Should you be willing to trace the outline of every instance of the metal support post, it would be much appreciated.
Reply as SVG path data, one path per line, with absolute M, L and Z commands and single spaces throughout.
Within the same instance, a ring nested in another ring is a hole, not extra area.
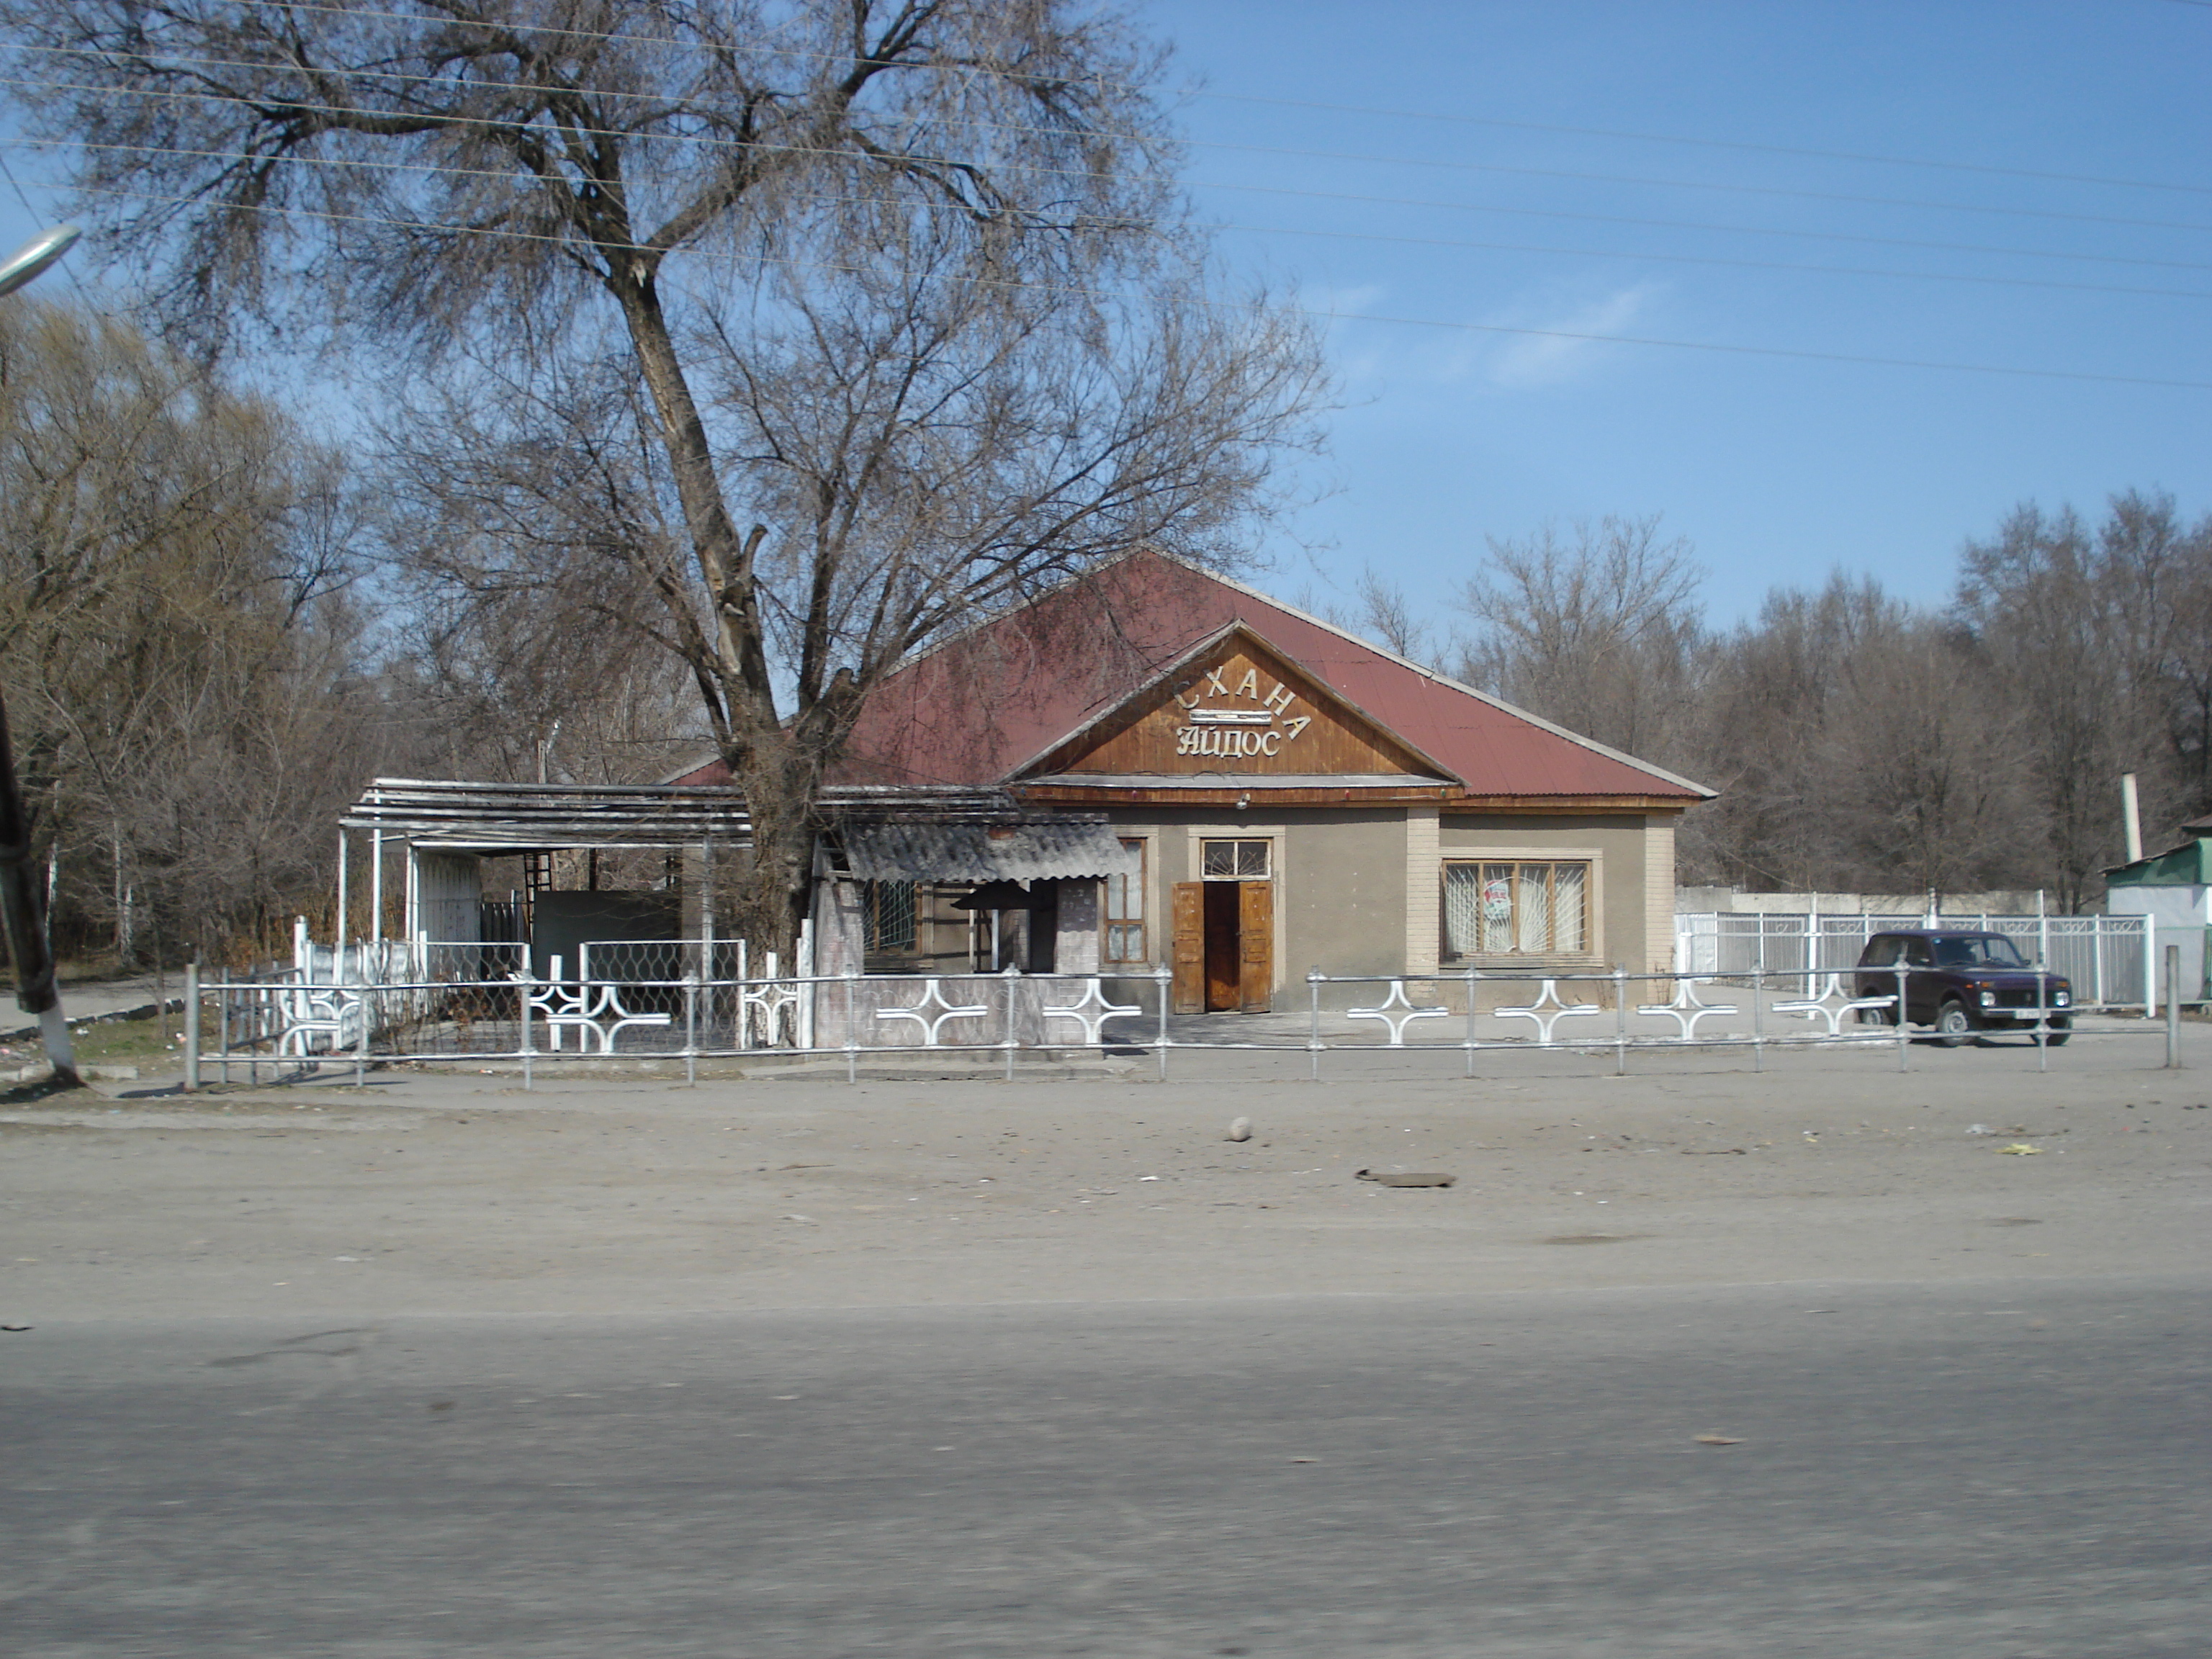
M 1168 1076 L 1168 1025 L 1171 997 L 1172 975 L 1170 970 L 1164 965 L 1155 969 L 1153 975 L 1158 997 L 1158 1023 L 1156 1048 L 1158 1080 L 1164 1083 Z
M 696 1019 L 700 976 L 696 965 L 685 981 L 685 1051 L 687 1086 L 696 1087 L 697 1048 Z
M 186 1092 L 197 1091 L 200 1083 L 200 995 L 198 963 L 195 961 L 185 964 L 184 977 L 185 1017 L 185 1089 Z
M 1009 975 L 1006 981 L 1005 1080 L 1010 1083 L 1013 1080 L 1016 1042 L 1016 978 Z
M 1477 1042 L 1477 991 L 1480 971 L 1471 967 L 1468 971 L 1468 1033 L 1466 1045 L 1466 1077 L 1472 1081 L 1475 1074 L 1475 1048 Z
M 532 976 L 532 963 L 529 965 L 526 956 L 525 970 L 517 982 L 519 1002 L 519 1045 L 522 1060 L 525 1091 L 533 1087 L 533 1047 L 531 1018 L 531 992 L 534 981 Z
M 2148 915 L 2142 918 L 2144 989 L 2143 1018 L 2153 1018 L 2156 1006 L 2157 985 L 2156 975 L 2157 958 L 2156 930 L 2154 920 Z
M 848 1085 L 857 1085 L 856 1007 L 858 976 L 856 971 L 848 963 L 843 971 L 845 991 L 845 1048 Z
M 1616 1076 L 1625 1076 L 1627 1036 L 1626 998 L 1627 981 L 1625 963 L 1617 962 L 1613 975 L 1616 1011 Z
M 701 848 L 701 909 L 700 933 L 702 957 L 707 965 L 707 977 L 712 980 L 715 939 L 714 928 L 714 878 L 713 840 L 709 838 L 702 842 Z M 738 977 L 742 981 L 746 975 L 741 965 Z
M 1909 1045 L 1906 1031 L 1906 1008 L 1907 969 L 1901 954 L 1896 967 L 1896 1004 L 1893 1011 L 1899 1072 L 1906 1072 Z
M 1322 975 L 1319 966 L 1310 968 L 1307 976 L 1310 991 L 1310 1079 L 1317 1084 L 1320 1080 L 1320 1058 L 1322 1045 L 1320 1031 L 1320 989 Z
M 334 954 L 341 961 L 347 941 L 349 903 L 349 836 L 342 827 L 337 833 L 337 900 L 334 933 Z
M 2165 1006 L 2166 1049 L 2166 1069 L 2182 1070 L 2180 1049 L 2180 947 L 2171 944 L 2165 950 L 2166 985 Z
M 1752 1041 L 1755 1073 L 1763 1071 L 1763 1008 L 1764 969 L 1753 974 L 1752 987 L 1753 1029 Z
M 370 996 L 366 973 L 362 973 L 357 988 L 360 1014 L 360 1029 L 357 1039 L 355 1066 L 356 1088 L 366 1088 L 366 1066 L 369 1051 L 374 1010 Z

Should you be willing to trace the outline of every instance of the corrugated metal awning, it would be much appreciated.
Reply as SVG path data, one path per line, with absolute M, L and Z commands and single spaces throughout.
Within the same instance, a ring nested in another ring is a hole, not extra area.
M 850 873 L 865 879 L 970 881 L 1085 878 L 1138 872 L 1138 855 L 1122 844 L 1112 826 L 1102 821 L 1035 820 L 1004 825 L 910 820 L 844 823 L 841 835 Z

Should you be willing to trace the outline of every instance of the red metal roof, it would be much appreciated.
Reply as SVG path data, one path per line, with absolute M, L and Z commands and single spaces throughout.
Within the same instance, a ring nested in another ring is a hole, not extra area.
M 1146 550 L 1050 592 L 1029 605 L 964 631 L 896 671 L 869 700 L 831 784 L 992 785 L 1146 685 L 1201 640 L 1237 622 L 1407 742 L 1452 770 L 1473 797 L 1636 797 L 1696 802 L 1712 792 L 1563 731 L 1455 682 L 1429 673 L 1241 585 Z M 719 763 L 678 781 L 726 781 Z

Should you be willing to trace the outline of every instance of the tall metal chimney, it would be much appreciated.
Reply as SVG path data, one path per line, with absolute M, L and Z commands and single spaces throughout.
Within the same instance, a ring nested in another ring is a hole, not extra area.
M 2124 825 L 2126 860 L 2130 863 L 2138 862 L 2143 857 L 2136 775 L 2130 773 L 2123 775 L 2121 781 Z

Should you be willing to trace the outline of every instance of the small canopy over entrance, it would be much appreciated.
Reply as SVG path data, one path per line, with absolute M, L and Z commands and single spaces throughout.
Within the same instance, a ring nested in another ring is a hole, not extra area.
M 853 896 L 852 938 L 834 948 L 878 971 L 994 971 L 1015 965 L 1031 972 L 1084 971 L 1096 965 L 1098 888 L 1102 878 L 1139 874 L 1142 854 L 1123 841 L 1101 811 L 1036 813 L 1003 798 L 992 807 L 972 802 L 955 809 L 917 797 L 887 812 L 888 802 L 848 806 L 830 833 L 840 861 L 828 872 Z
M 1063 879 L 1093 879 L 1134 872 L 1135 857 L 1099 814 L 1084 817 L 1037 818 L 1000 823 L 902 819 L 873 823 L 847 822 L 841 833 L 848 870 L 855 878 L 962 882 L 1026 882 Z

